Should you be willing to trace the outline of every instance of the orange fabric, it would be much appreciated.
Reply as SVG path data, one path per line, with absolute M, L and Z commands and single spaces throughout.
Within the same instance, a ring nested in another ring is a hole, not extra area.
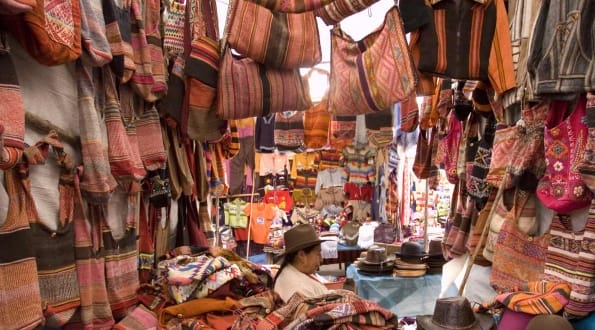
M 167 307 L 162 310 L 159 316 L 159 321 L 161 326 L 165 326 L 168 321 L 173 318 L 188 318 L 214 311 L 228 311 L 234 308 L 236 304 L 236 300 L 227 297 L 225 300 L 209 298 L 201 298 L 188 301 L 188 302 Z
M 268 237 L 272 220 L 275 215 L 274 207 L 270 204 L 258 203 L 248 203 L 244 209 L 244 213 L 250 217 L 250 223 L 251 237 L 254 242 L 260 244 L 268 244 Z

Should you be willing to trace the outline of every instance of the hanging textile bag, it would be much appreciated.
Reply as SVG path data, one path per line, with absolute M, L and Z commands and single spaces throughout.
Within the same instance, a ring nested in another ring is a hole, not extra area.
M 304 145 L 306 148 L 317 149 L 324 147 L 328 144 L 328 136 L 330 125 L 331 115 L 327 112 L 328 96 L 328 90 L 320 101 L 304 112 Z M 309 80 L 313 73 L 317 73 L 326 77 L 328 82 L 330 79 L 330 74 L 328 71 L 313 67 L 303 77 L 305 92 L 310 91 Z
M 566 315 L 570 317 L 585 317 L 595 310 L 595 279 L 592 275 L 595 267 L 595 250 L 593 246 L 593 238 L 595 234 L 595 201 L 589 208 L 585 208 L 572 212 L 568 215 L 559 214 L 554 216 L 550 229 L 550 240 L 545 261 L 544 280 L 552 282 L 564 282 L 569 284 L 571 289 L 569 302 L 564 309 Z
M 550 111 L 546 120 L 546 129 L 544 139 L 546 163 L 545 175 L 540 179 L 537 189 L 537 196 L 545 206 L 559 213 L 566 213 L 589 206 L 594 195 L 585 184 L 577 169 L 578 161 L 584 156 L 588 133 L 587 127 L 581 122 L 586 110 L 586 98 L 580 95 L 571 114 L 565 120 L 564 118 L 569 102 L 553 100 L 550 104 Z
M 228 41 L 231 47 L 242 55 L 250 58 L 256 62 L 271 68 L 294 69 L 301 67 L 312 67 L 322 59 L 318 28 L 313 11 L 295 14 L 289 14 L 271 11 L 247 0 L 234 0 L 230 22 Z
M 504 220 L 496 239 L 493 258 L 492 271 L 490 278 L 490 284 L 497 292 L 510 292 L 522 286 L 526 281 L 542 281 L 547 249 L 550 239 L 550 235 L 536 236 L 538 229 L 538 224 L 536 218 L 535 195 L 518 189 L 511 209 Z
M 25 150 L 28 165 L 21 167 L 21 182 L 27 205 L 28 216 L 32 235 L 31 245 L 35 252 L 40 291 L 44 309 L 45 325 L 54 328 L 62 327 L 72 319 L 81 303 L 78 280 L 75 264 L 74 235 L 73 220 L 74 195 L 73 160 L 64 152 L 62 143 L 58 139 L 58 134 L 52 131 L 39 142 Z M 43 165 L 49 157 L 50 148 L 53 149 L 58 164 L 61 168 L 58 191 L 59 191 L 59 208 L 57 230 L 49 228 L 40 220 L 31 189 L 31 181 L 29 175 L 29 167 L 35 165 Z
M 328 4 L 333 2 L 335 0 L 292 0 L 288 1 L 278 0 L 269 1 L 261 0 L 247 0 L 253 3 L 257 4 L 266 8 L 273 12 L 292 13 L 299 13 L 310 12 L 316 9 L 318 9 Z
M 0 15 L 0 25 L 3 29 L 8 30 L 35 60 L 44 65 L 53 66 L 68 63 L 78 59 L 82 52 L 81 39 L 81 10 L 79 0 L 61 0 L 57 1 L 35 0 L 36 4 L 30 12 L 19 15 Z
M 504 177 L 507 186 L 521 186 L 524 190 L 533 191 L 536 189 L 537 183 L 545 171 L 546 164 L 544 152 L 544 127 L 546 118 L 548 114 L 549 105 L 549 101 L 542 101 L 534 105 L 527 105 L 522 109 L 521 116 L 521 121 L 515 126 L 516 130 L 516 134 L 512 148 L 506 152 L 515 156 L 510 161 L 506 175 Z
M 436 153 L 437 149 L 437 142 L 436 140 L 437 130 L 433 127 L 429 133 L 427 130 L 420 130 L 418 137 L 417 147 L 412 170 L 418 179 L 426 179 L 438 175 L 438 169 L 432 160 Z
M 322 7 L 315 10 L 315 15 L 323 20 L 326 25 L 335 25 L 345 18 L 354 14 L 358 12 L 362 11 L 378 1 L 379 0 L 336 0 L 327 4 Z
M 32 234 L 27 217 L 27 207 L 23 198 L 25 194 L 18 169 L 14 167 L 4 172 L 5 188 L 10 199 L 5 223 L 0 228 L 0 276 L 2 280 L 0 284 L 0 328 L 7 329 L 33 329 L 39 326 L 44 320 L 34 247 L 31 244 Z
M 8 51 L 7 46 L 0 41 L 0 72 L 0 99 L 3 99 L 0 103 L 0 118 L 2 118 L 2 123 L 0 123 L 0 158 L 0 170 L 6 170 L 14 166 L 21 157 L 24 146 L 25 124 L 25 109 L 23 103 L 21 91 L 17 75 L 11 55 Z
M 109 64 L 115 74 L 120 82 L 125 83 L 129 81 L 136 68 L 134 61 L 134 52 L 131 43 L 131 26 L 130 9 L 119 7 L 115 0 L 106 0 L 101 1 L 102 5 L 106 30 L 106 36 L 110 45 L 112 56 L 112 60 Z
M 336 150 L 342 150 L 345 146 L 353 144 L 355 136 L 356 116 L 345 116 L 331 115 L 330 129 L 329 134 L 329 143 L 332 148 Z
M 583 158 L 579 161 L 578 170 L 587 186 L 591 189 L 591 192 L 595 193 L 595 93 L 589 92 L 587 95 L 586 114 L 583 121 L 588 127 L 588 137 L 587 144 Z
M 184 53 L 184 40 L 185 34 L 184 30 L 186 13 L 187 8 L 191 8 L 187 4 L 187 0 L 171 0 L 169 3 L 167 13 L 167 19 L 165 19 L 164 26 L 163 46 L 170 56 L 175 56 Z
M 220 118 L 227 119 L 239 119 L 265 115 L 290 110 L 304 110 L 310 108 L 309 99 L 303 88 L 301 77 L 297 69 L 275 69 L 266 67 L 248 58 L 239 58 L 232 54 L 231 50 L 227 49 L 224 53 L 219 73 L 217 100 L 217 113 Z
M 487 122 L 480 140 L 479 140 L 473 163 L 470 172 L 469 181 L 466 182 L 468 191 L 472 199 L 474 199 L 477 210 L 481 210 L 485 205 L 488 199 L 492 187 L 487 184 L 486 179 L 491 161 L 493 143 L 496 126 L 495 117 L 492 115 Z
M 457 173 L 458 152 L 462 137 L 462 125 L 460 121 L 456 119 L 454 112 L 451 111 L 448 121 L 449 127 L 445 137 L 439 142 L 444 144 L 444 167 L 447 180 L 452 184 L 457 183 L 459 179 Z
M 359 41 L 355 41 L 337 26 L 331 30 L 331 72 L 328 110 L 332 113 L 338 115 L 355 115 L 384 110 L 405 99 L 414 91 L 417 78 L 409 52 L 398 9 L 395 5 L 385 15 L 384 23 L 374 31 Z
M 303 149 L 304 141 L 304 126 L 303 122 L 304 116 L 304 112 L 292 111 L 286 111 L 275 114 L 275 123 L 274 136 L 275 144 L 279 151 L 295 151 L 299 152 Z
M 400 130 L 404 132 L 412 132 L 416 130 L 418 126 L 419 122 L 419 106 L 416 100 L 416 92 L 412 91 L 408 97 L 404 100 L 400 102 Z

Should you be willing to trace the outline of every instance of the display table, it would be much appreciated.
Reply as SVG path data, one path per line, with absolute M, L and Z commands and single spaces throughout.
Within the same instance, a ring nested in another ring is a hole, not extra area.
M 361 252 L 366 251 L 358 246 L 350 246 L 339 244 L 337 244 L 337 258 L 325 258 L 322 260 L 322 264 L 345 264 L 346 267 L 353 262 L 360 256 Z M 272 251 L 265 249 L 266 262 L 270 264 L 274 263 L 276 260 L 276 256 L 282 253 L 282 250 Z
M 347 278 L 353 279 L 359 296 L 373 301 L 385 308 L 389 309 L 399 317 L 423 315 L 429 315 L 433 314 L 435 301 L 438 297 L 441 291 L 441 275 L 439 274 L 413 278 L 398 277 L 390 275 L 376 276 L 368 275 L 360 273 L 355 265 L 350 265 L 346 271 Z

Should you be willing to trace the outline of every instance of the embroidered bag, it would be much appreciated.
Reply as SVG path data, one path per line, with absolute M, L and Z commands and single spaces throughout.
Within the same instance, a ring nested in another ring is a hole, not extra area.
M 517 190 L 517 196 L 512 207 L 500 229 L 495 243 L 490 284 L 497 292 L 507 292 L 514 291 L 528 281 L 537 281 L 543 278 L 544 267 L 547 249 L 550 239 L 550 235 L 536 236 L 537 228 L 521 228 L 527 224 L 517 223 L 518 220 L 528 222 L 528 218 L 535 217 L 536 213 L 535 204 L 535 195 L 521 190 Z M 533 224 L 537 224 L 537 220 L 533 220 Z
M 591 189 L 591 192 L 595 193 L 595 93 L 589 92 L 587 95 L 586 114 L 583 120 L 588 128 L 588 136 L 587 145 L 585 149 L 584 156 L 579 162 L 578 166 L 578 170 L 587 186 Z
M 268 67 L 282 69 L 296 69 L 300 67 L 312 67 L 322 59 L 318 28 L 313 11 L 295 14 L 289 14 L 271 11 L 247 0 L 234 0 L 230 23 L 228 42 L 231 47 L 242 55 Z M 292 110 L 290 107 L 282 110 Z
M 275 69 L 266 67 L 248 58 L 237 58 L 228 48 L 224 53 L 219 72 L 217 99 L 217 113 L 220 118 L 227 119 L 239 119 L 266 115 L 287 110 L 304 110 L 310 107 L 309 98 L 304 90 L 301 77 L 297 69 Z
M 565 309 L 566 314 L 572 317 L 584 317 L 595 310 L 595 279 L 592 275 L 595 267 L 595 248 L 592 240 L 595 235 L 595 202 L 592 202 L 587 216 L 586 208 L 574 212 L 569 215 L 554 215 L 550 229 L 551 238 L 547 251 L 544 280 L 554 282 L 569 283 L 571 288 L 570 300 Z M 576 226 L 581 226 L 586 221 L 584 228 L 577 230 Z
M 373 4 L 379 0 L 335 0 L 325 5 L 321 8 L 315 9 L 315 15 L 322 19 L 326 25 L 335 25 L 345 18 L 363 10 L 369 7 Z
M 337 26 L 331 30 L 331 72 L 328 110 L 335 115 L 353 115 L 384 110 L 398 102 L 405 100 L 415 89 L 416 81 L 416 74 L 411 59 L 399 14 L 398 9 L 395 5 L 386 14 L 383 25 L 359 41 L 355 41 Z
M 0 99 L 3 99 L 0 103 L 0 118 L 2 118 L 2 123 L 0 123 L 0 170 L 6 170 L 14 166 L 21 157 L 24 146 L 25 124 L 25 110 L 17 75 L 11 55 L 0 40 L 0 43 L 0 74 Z
M 303 123 L 304 113 L 296 111 L 283 111 L 275 114 L 275 121 L 274 138 L 276 147 L 280 151 L 294 151 L 298 152 L 303 149 L 304 141 L 304 125 Z
M 487 184 L 486 179 L 491 160 L 492 148 L 496 126 L 495 118 L 492 114 L 487 122 L 483 133 L 478 145 L 468 182 L 466 182 L 469 195 L 474 199 L 477 210 L 481 210 L 487 201 L 492 187 Z
M 50 66 L 63 64 L 71 62 L 79 58 L 82 52 L 81 37 L 81 9 L 79 0 L 62 0 L 56 1 L 36 0 L 36 4 L 31 11 L 20 15 L 0 15 L 0 26 L 4 29 L 10 31 L 15 38 L 32 57 L 41 64 Z
M 459 150 L 462 137 L 462 126 L 461 121 L 457 120 L 455 114 L 451 111 L 448 121 L 449 127 L 445 137 L 440 141 L 444 143 L 444 167 L 447 180 L 452 184 L 457 183 L 459 179 L 457 173 L 457 165 L 459 154 Z
M 0 275 L 2 279 L 0 283 L 0 328 L 34 329 L 44 321 L 42 307 L 35 252 L 31 243 L 32 235 L 27 216 L 27 206 L 24 202 L 25 193 L 18 169 L 15 167 L 4 171 L 4 182 L 9 198 L 8 212 L 5 223 L 0 227 Z
M 77 274 L 75 267 L 74 230 L 72 224 L 74 195 L 73 160 L 65 153 L 56 133 L 52 131 L 34 146 L 27 148 L 25 152 L 28 165 L 21 167 L 21 182 L 24 190 L 32 236 L 31 245 L 35 252 L 40 291 L 44 309 L 45 325 L 54 328 L 62 327 L 71 320 L 81 303 Z M 40 220 L 31 189 L 30 172 L 29 168 L 33 165 L 43 165 L 48 158 L 50 146 L 52 147 L 58 164 L 61 168 L 58 191 L 59 191 L 59 208 L 57 230 L 49 228 Z
M 292 0 L 288 1 L 278 0 L 271 1 L 257 0 L 247 0 L 257 4 L 266 8 L 273 12 L 294 13 L 298 13 L 309 12 L 322 7 L 334 1 L 335 0 Z
M 577 170 L 578 162 L 584 155 L 588 132 L 587 127 L 580 121 L 585 114 L 586 100 L 583 95 L 577 99 L 576 105 L 571 114 L 565 120 L 564 118 L 569 102 L 553 100 L 550 104 L 550 111 L 546 123 L 546 128 L 544 140 L 546 163 L 545 175 L 540 179 L 537 190 L 537 196 L 545 206 L 559 213 L 566 213 L 590 205 L 594 195 L 585 184 Z

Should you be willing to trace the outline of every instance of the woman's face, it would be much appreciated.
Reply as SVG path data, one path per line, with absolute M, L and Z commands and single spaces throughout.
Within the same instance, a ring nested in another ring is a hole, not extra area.
M 308 274 L 312 274 L 316 272 L 319 268 L 322 261 L 321 250 L 321 245 L 319 244 L 307 253 L 303 250 L 298 253 L 300 261 L 301 267 L 299 267 L 301 271 Z

